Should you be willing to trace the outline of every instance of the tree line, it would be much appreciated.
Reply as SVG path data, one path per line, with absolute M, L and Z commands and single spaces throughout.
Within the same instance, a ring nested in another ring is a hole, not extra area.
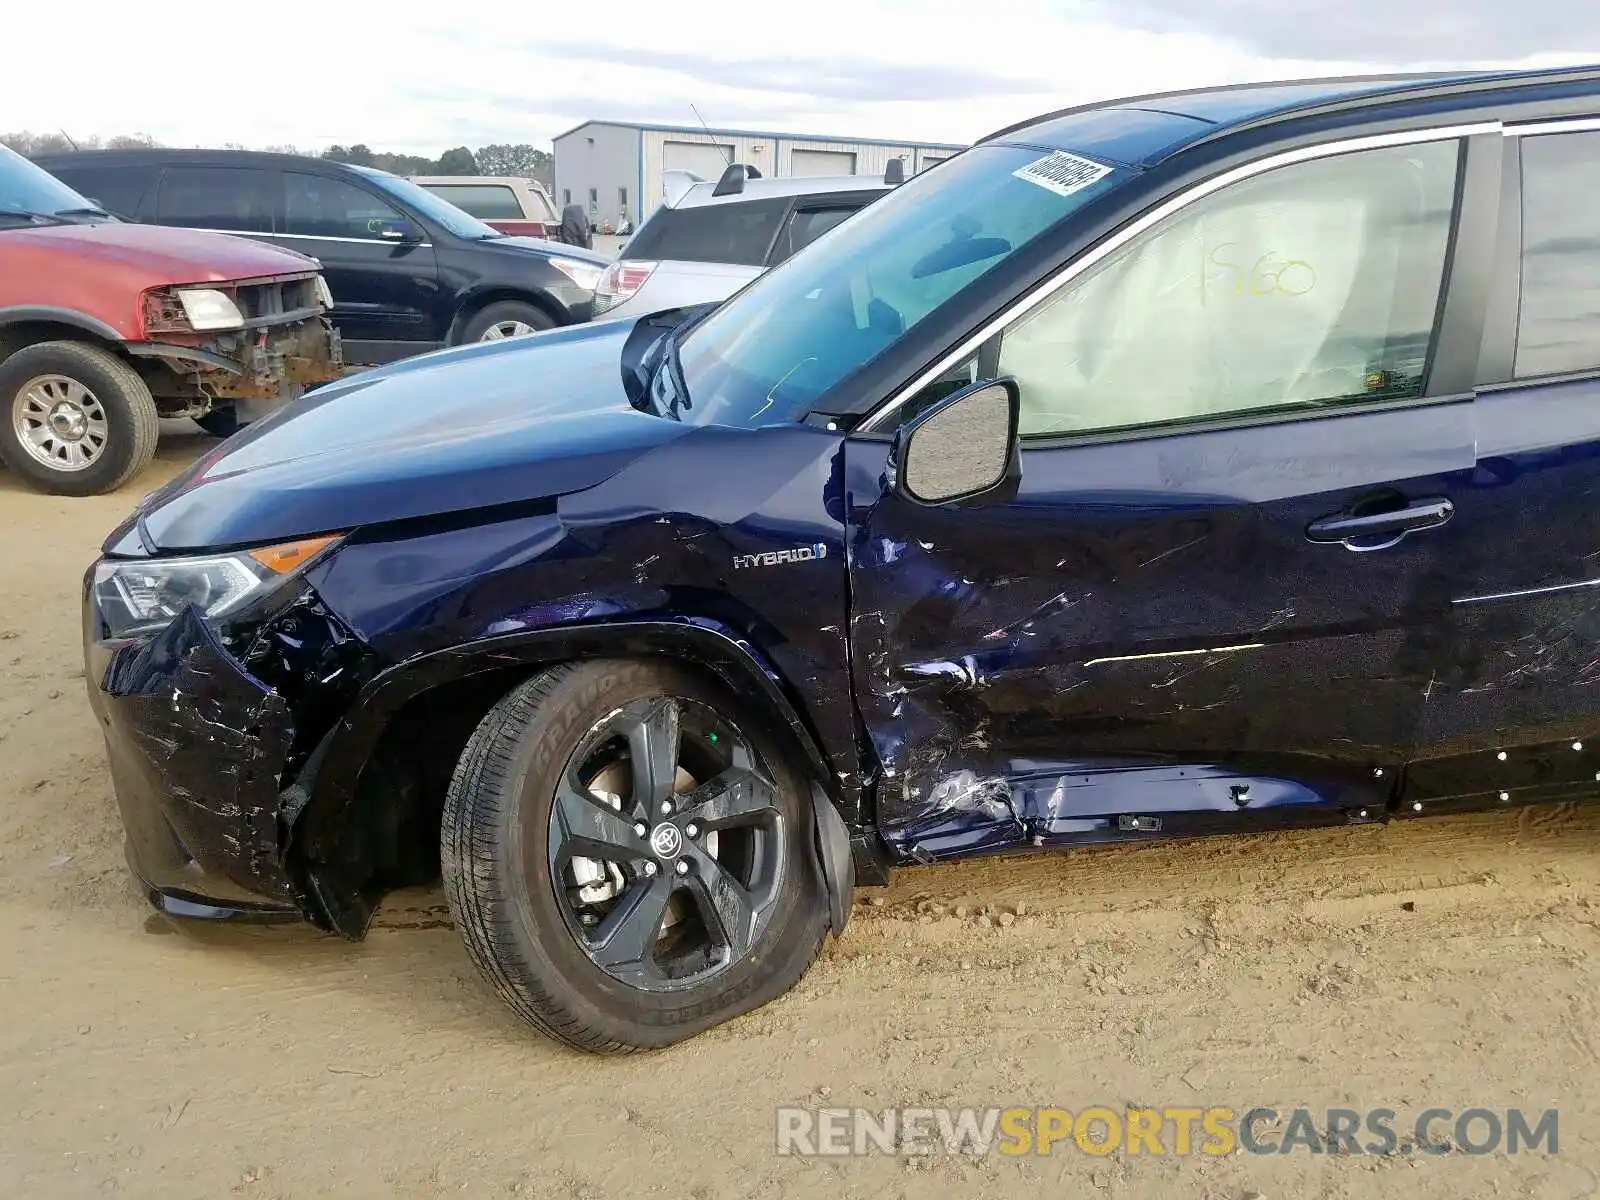
M 553 160 L 551 153 L 528 144 L 490 144 L 473 149 L 465 146 L 450 148 L 437 157 L 374 150 L 362 142 L 349 145 L 336 144 L 318 152 L 283 144 L 262 147 L 271 152 L 309 155 L 332 161 L 370 167 L 400 175 L 477 175 L 547 177 Z M 0 134 L 0 143 L 25 156 L 84 150 L 154 147 L 160 144 L 146 134 L 119 135 L 103 139 L 95 135 L 72 140 L 65 132 L 43 133 L 20 131 Z M 250 148 L 237 143 L 224 143 L 220 149 L 241 150 Z

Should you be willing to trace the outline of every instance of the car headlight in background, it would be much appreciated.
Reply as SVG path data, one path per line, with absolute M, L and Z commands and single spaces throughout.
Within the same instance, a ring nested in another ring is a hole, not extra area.
M 171 623 L 191 603 L 209 620 L 238 608 L 245 601 L 276 588 L 337 542 L 342 535 L 334 534 L 229 554 L 165 559 L 105 560 L 95 565 L 92 584 L 108 638 L 121 638 L 156 631 Z
M 553 257 L 548 260 L 551 266 L 558 270 L 576 285 L 586 291 L 593 291 L 601 279 L 604 268 L 594 263 L 567 258 Z
M 325 309 L 331 309 L 334 305 L 334 299 L 329 286 L 324 276 L 318 275 L 314 282 L 315 293 L 318 300 Z
M 607 267 L 595 289 L 594 315 L 597 316 L 631 298 L 644 284 L 659 264 L 652 261 L 624 261 L 618 260 Z
M 242 325 L 244 318 L 234 301 L 224 292 L 218 289 L 180 289 L 177 294 L 186 316 L 192 328 L 198 331 L 236 328 Z

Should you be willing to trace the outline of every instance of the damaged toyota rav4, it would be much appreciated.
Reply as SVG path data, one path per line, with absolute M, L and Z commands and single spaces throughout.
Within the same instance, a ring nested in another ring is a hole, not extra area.
M 902 186 L 717 307 L 604 322 L 423 356 L 324 387 L 222 444 L 137 507 L 85 578 L 86 678 L 107 745 L 132 866 L 155 905 L 178 916 L 295 918 L 360 938 L 385 890 L 440 876 L 457 926 L 487 982 L 528 1022 L 571 1045 L 602 1052 L 667 1045 L 770 1000 L 794 984 L 849 911 L 855 886 L 885 883 L 890 867 L 1008 851 L 1296 826 L 1356 824 L 1594 794 L 1600 774 L 1600 299 L 1600 71 L 1348 79 L 1165 95 L 1069 110 L 1001 131 Z

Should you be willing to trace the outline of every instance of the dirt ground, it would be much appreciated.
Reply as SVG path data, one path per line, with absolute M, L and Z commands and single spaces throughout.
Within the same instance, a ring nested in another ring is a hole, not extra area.
M 79 653 L 78 580 L 104 534 L 141 495 L 207 443 L 169 436 L 156 466 L 120 495 L 84 501 L 40 497 L 0 473 L 0 1196 L 434 1196 L 888 1197 L 926 1195 L 1173 1197 L 1576 1197 L 1600 1194 L 1596 998 L 1600 991 L 1600 807 L 1548 809 L 1351 830 L 1093 851 L 901 872 L 891 890 L 863 894 L 848 930 L 787 998 L 669 1052 L 597 1061 L 553 1046 L 516 1023 L 475 976 L 437 892 L 393 897 L 368 941 L 355 946 L 302 928 L 180 928 L 152 914 L 127 878 L 101 741 L 86 705 Z M 1091 1104 L 1297 1108 L 1559 1108 L 1558 1155 L 1095 1157 L 1066 1146 L 1048 1157 L 808 1160 L 774 1153 L 776 1106 L 1059 1105 L 1075 1112 Z

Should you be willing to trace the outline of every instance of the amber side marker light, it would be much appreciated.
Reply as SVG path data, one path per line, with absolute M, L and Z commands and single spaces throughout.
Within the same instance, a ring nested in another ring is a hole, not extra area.
M 293 572 L 341 538 L 344 534 L 332 534 L 251 550 L 247 553 L 250 557 L 272 572 L 282 574 Z

